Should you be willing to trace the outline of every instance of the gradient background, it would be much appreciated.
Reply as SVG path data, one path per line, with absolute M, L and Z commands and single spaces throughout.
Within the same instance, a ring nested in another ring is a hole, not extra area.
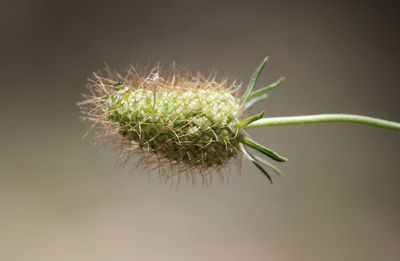
M 272 92 L 267 102 L 255 108 L 253 113 L 265 109 L 268 116 L 339 112 L 356 113 L 400 121 L 399 63 L 400 59 L 399 18 L 397 6 L 388 2 L 370 3 L 363 1 L 330 2 L 278 1 L 66 1 L 1 1 L 0 12 L 1 133 L 0 138 L 0 260 L 60 261 L 81 260 L 312 260 L 400 260 L 400 221 L 399 132 L 350 124 L 329 124 L 264 128 L 250 131 L 255 139 L 288 157 L 290 162 L 280 165 L 286 174 L 286 178 L 276 178 L 273 187 L 249 162 L 244 162 L 241 175 L 233 174 L 224 186 L 216 182 L 208 188 L 195 187 L 183 182 L 178 190 L 160 182 L 156 174 L 132 175 L 129 170 L 115 167 L 116 156 L 112 151 L 93 146 L 91 138 L 80 140 L 87 127 L 79 119 L 78 101 L 91 72 L 103 68 L 104 61 L 116 68 L 123 68 L 130 63 L 145 63 L 152 61 L 187 63 L 205 73 L 213 69 L 246 82 L 264 56 L 270 56 L 270 63 L 260 79 L 260 86 L 283 76 L 287 77 L 285 84 Z

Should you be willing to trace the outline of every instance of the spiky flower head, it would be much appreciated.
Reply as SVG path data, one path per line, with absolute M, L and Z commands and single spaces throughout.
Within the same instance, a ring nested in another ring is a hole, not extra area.
M 215 77 L 204 77 L 198 73 L 191 73 L 187 71 L 178 71 L 173 67 L 164 71 L 157 66 L 150 70 L 139 71 L 132 66 L 122 75 L 109 69 L 101 74 L 94 73 L 88 84 L 89 93 L 84 95 L 85 101 L 80 103 L 83 113 L 83 118 L 97 126 L 102 139 L 110 139 L 121 147 L 121 156 L 128 158 L 133 154 L 141 155 L 139 162 L 142 166 L 159 168 L 165 178 L 185 175 L 193 180 L 198 173 L 207 184 L 215 173 L 220 173 L 232 162 L 238 162 L 238 158 L 242 153 L 254 163 L 269 177 L 261 165 L 266 164 L 276 170 L 275 168 L 246 150 L 244 144 L 254 148 L 279 161 L 284 161 L 282 157 L 249 139 L 243 130 L 246 125 L 262 117 L 263 113 L 241 120 L 245 111 L 249 109 L 259 101 L 265 99 L 264 91 L 257 93 L 251 91 L 266 61 L 265 59 L 250 82 L 242 97 L 238 95 L 240 86 L 234 83 L 228 84 L 228 79 L 216 81 Z M 279 85 L 282 79 L 273 84 Z

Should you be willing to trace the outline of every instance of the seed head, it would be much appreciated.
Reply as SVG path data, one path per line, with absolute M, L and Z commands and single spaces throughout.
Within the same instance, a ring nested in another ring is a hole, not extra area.
M 139 71 L 132 66 L 123 75 L 108 68 L 103 72 L 98 74 L 94 73 L 88 84 L 89 93 L 84 94 L 85 100 L 78 104 L 82 107 L 83 119 L 89 121 L 100 131 L 98 136 L 101 141 L 111 141 L 121 148 L 121 157 L 128 159 L 134 154 L 140 155 L 139 165 L 152 168 L 159 168 L 161 176 L 167 179 L 172 176 L 185 176 L 194 181 L 196 176 L 200 175 L 205 183 L 209 183 L 215 173 L 221 174 L 230 163 L 239 163 L 238 159 L 242 152 L 248 157 L 243 144 L 251 145 L 245 141 L 250 141 L 243 131 L 243 127 L 253 121 L 260 118 L 262 113 L 240 122 L 243 112 L 253 106 L 257 100 L 250 103 L 244 102 L 251 94 L 247 89 L 244 94 L 245 98 L 239 98 L 238 93 L 240 86 L 235 83 L 228 84 L 228 79 L 216 82 L 215 77 L 204 77 L 199 73 L 193 73 L 186 71 L 178 71 L 173 67 L 163 71 L 158 65 L 152 69 Z

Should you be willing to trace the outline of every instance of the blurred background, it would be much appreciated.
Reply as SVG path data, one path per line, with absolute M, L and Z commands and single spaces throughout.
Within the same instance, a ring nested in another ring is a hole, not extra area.
M 277 116 L 341 112 L 367 115 L 400 121 L 399 52 L 399 18 L 397 5 L 389 2 L 327 1 L 98 1 L 2 0 L 0 7 L 0 75 L 1 79 L 0 192 L 0 260 L 14 261 L 27 260 L 85 260 L 277 260 L 400 260 L 400 218 L 399 133 L 384 129 L 348 124 L 328 124 L 263 128 L 249 131 L 255 139 L 289 158 L 288 162 L 280 165 L 287 176 L 283 178 L 275 177 L 273 185 L 253 166 L 244 160 L 240 176 L 233 170 L 228 182 L 221 185 L 217 180 L 207 188 L 183 182 L 177 190 L 161 182 L 156 174 L 116 167 L 116 153 L 93 145 L 93 137 L 81 139 L 88 126 L 79 120 L 80 112 L 76 105 L 85 89 L 86 80 L 92 72 L 103 68 L 105 62 L 117 69 L 124 69 L 129 63 L 138 64 L 154 61 L 186 63 L 206 74 L 213 70 L 246 83 L 256 67 L 267 54 L 271 59 L 259 82 L 261 87 L 284 75 L 288 79 L 281 87 L 273 91 L 267 102 L 254 108 L 253 112 L 266 111 L 266 116 Z

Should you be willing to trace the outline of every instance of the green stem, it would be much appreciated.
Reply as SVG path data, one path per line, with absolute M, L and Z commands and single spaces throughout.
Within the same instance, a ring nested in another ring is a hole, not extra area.
M 361 115 L 343 114 L 320 114 L 316 115 L 291 116 L 283 117 L 279 117 L 263 118 L 255 121 L 246 126 L 245 128 L 254 128 L 268 126 L 295 125 L 304 124 L 318 123 L 339 122 L 356 123 L 363 124 L 395 130 L 400 131 L 400 123 L 395 122 Z

